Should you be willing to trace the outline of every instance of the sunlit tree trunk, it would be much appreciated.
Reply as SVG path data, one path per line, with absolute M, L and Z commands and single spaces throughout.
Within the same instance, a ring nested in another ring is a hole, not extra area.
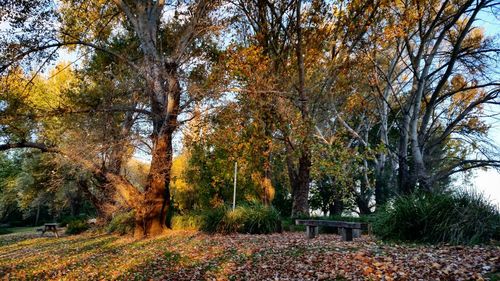
M 152 159 L 147 184 L 144 191 L 142 203 L 136 206 L 136 221 L 135 236 L 153 236 L 162 233 L 166 227 L 165 222 L 167 213 L 170 206 L 170 195 L 169 186 L 172 161 L 172 137 L 177 125 L 177 116 L 179 112 L 180 92 L 180 86 L 177 74 L 179 66 L 172 57 L 166 56 L 160 52 L 161 48 L 157 42 L 160 19 L 165 1 L 135 1 L 131 5 L 119 0 L 115 0 L 118 6 L 126 15 L 141 43 L 141 48 L 145 56 L 143 63 L 144 75 L 147 80 L 149 91 L 153 129 L 151 139 L 153 144 L 151 153 Z M 182 38 L 179 44 L 185 44 L 186 38 Z M 187 46 L 180 46 L 180 52 Z M 201 6 L 202 11 L 207 7 Z M 201 15 L 196 13 L 193 17 Z
M 166 92 L 167 101 L 163 102 L 156 95 L 152 95 L 153 132 L 151 137 L 153 145 L 151 154 L 152 158 L 147 184 L 144 191 L 144 201 L 136 212 L 136 223 L 135 236 L 153 236 L 162 233 L 166 228 L 166 219 L 167 213 L 170 207 L 170 191 L 169 187 L 173 153 L 172 144 L 173 134 L 177 126 L 177 117 L 179 109 L 180 88 L 175 67 L 168 70 L 165 80 L 160 79 L 167 83 L 159 83 L 158 89 Z M 166 89 L 162 89 L 161 85 L 166 85 Z
M 153 236 L 162 233 L 165 229 L 166 214 L 170 205 L 170 193 L 169 189 L 170 175 L 170 171 L 172 164 L 172 135 L 167 132 L 156 137 L 153 141 L 152 161 L 148 178 L 148 184 L 145 190 L 145 196 L 144 201 L 136 212 L 136 221 L 135 236 L 145 236 L 149 235 Z

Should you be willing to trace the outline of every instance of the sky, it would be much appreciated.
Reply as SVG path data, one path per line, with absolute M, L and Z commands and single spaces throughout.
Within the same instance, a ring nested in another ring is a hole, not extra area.
M 482 170 L 477 169 L 474 173 L 476 178 L 472 181 L 473 187 L 478 191 L 483 193 L 487 197 L 500 209 L 500 171 L 494 169 Z M 500 110 L 498 104 L 495 109 L 489 109 L 491 111 L 499 116 L 487 118 L 486 122 L 491 126 L 488 135 L 491 140 L 497 147 L 497 149 L 500 149 Z M 500 153 L 498 150 L 497 153 Z
M 486 171 L 482 170 L 475 170 L 476 179 L 472 181 L 475 189 L 484 194 L 485 196 L 490 198 L 491 202 L 498 206 L 500 209 L 500 172 L 494 169 L 490 169 Z M 496 36 L 500 39 L 500 15 L 494 16 L 493 12 L 489 11 L 487 12 L 483 12 L 478 16 L 479 18 L 478 25 L 483 26 L 486 36 Z M 496 118 L 487 118 L 486 122 L 490 125 L 489 136 L 494 143 L 500 148 L 500 109 L 498 105 L 496 108 L 492 108 L 486 109 L 492 114 L 497 114 Z M 500 80 L 500 75 L 498 72 L 497 75 L 496 80 Z M 497 68 L 499 70 L 500 64 L 497 64 Z
M 475 190 L 485 195 L 495 205 L 500 208 L 500 171 L 493 169 L 489 169 L 487 170 L 475 170 L 473 178 L 470 183 L 465 183 L 460 181 L 456 184 L 464 189 L 470 189 Z M 500 39 L 500 14 L 495 19 L 494 12 L 489 11 L 479 13 L 477 24 L 483 28 L 487 36 L 496 36 Z M 496 108 L 488 108 L 489 113 L 497 114 L 496 118 L 494 117 L 485 119 L 490 126 L 489 136 L 492 142 L 500 149 L 500 107 L 496 105 Z M 59 61 L 74 62 L 78 60 L 79 55 L 75 53 L 67 53 L 64 49 L 59 52 Z M 148 158 L 140 157 L 143 161 Z M 499 76 L 497 80 L 500 80 L 500 71 Z M 499 70 L 500 65 L 498 65 Z

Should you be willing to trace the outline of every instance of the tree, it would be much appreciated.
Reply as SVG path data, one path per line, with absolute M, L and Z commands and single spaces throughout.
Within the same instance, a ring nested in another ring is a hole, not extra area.
M 286 149 L 286 162 L 293 201 L 292 215 L 309 214 L 308 198 L 311 176 L 311 156 L 315 119 L 321 110 L 321 104 L 335 87 L 339 73 L 348 61 L 351 54 L 366 31 L 366 26 L 378 11 L 376 7 L 381 4 L 377 3 L 373 5 L 355 2 L 348 5 L 323 1 L 314 1 L 302 7 L 302 1 L 282 1 L 278 2 L 264 1 L 237 1 L 235 4 L 238 12 L 247 20 L 242 22 L 248 40 L 244 43 L 260 48 L 257 54 L 262 57 L 261 61 L 268 61 L 269 67 L 262 71 L 251 73 L 252 77 L 262 75 L 267 77 L 267 84 L 239 84 L 245 89 L 242 93 L 253 92 L 262 94 L 253 98 L 261 100 L 270 107 L 263 107 L 255 117 L 266 120 L 269 115 L 275 124 L 273 132 L 268 135 L 280 139 Z M 360 25 L 348 25 L 349 20 L 358 20 Z M 371 12 L 363 15 L 368 8 Z
M 495 104 L 498 97 L 498 84 L 491 78 L 495 76 L 490 66 L 494 65 L 498 51 L 491 37 L 486 39 L 474 23 L 479 12 L 494 7 L 498 4 L 490 1 L 463 1 L 451 3 L 447 1 L 433 1 L 426 3 L 402 2 L 395 6 L 397 10 L 385 10 L 383 18 L 371 25 L 368 34 L 373 41 L 354 54 L 361 65 L 351 64 L 349 76 L 353 75 L 355 69 L 367 78 L 358 77 L 351 80 L 354 96 L 358 95 L 356 111 L 363 115 L 350 115 L 351 109 L 340 104 L 335 107 L 334 120 L 343 126 L 351 135 L 355 144 L 376 153 L 376 158 L 367 153 L 366 162 L 375 186 L 375 198 L 378 205 L 383 204 L 391 193 L 408 193 L 418 188 L 429 191 L 438 190 L 450 182 L 450 175 L 477 167 L 488 166 L 498 166 L 498 157 L 493 150 L 488 151 L 486 140 L 487 127 L 481 121 L 485 104 Z M 391 190 L 391 182 L 395 184 L 397 178 L 399 189 Z M 323 132 L 319 139 L 329 136 Z
M 141 112 L 147 114 L 151 124 L 151 151 L 152 159 L 149 171 L 148 182 L 143 191 L 138 190 L 124 177 L 112 169 L 103 170 L 97 165 L 90 163 L 85 165 L 99 175 L 120 194 L 130 206 L 136 210 L 136 236 L 156 235 L 164 231 L 166 214 L 170 204 L 169 184 L 172 159 L 172 136 L 179 124 L 177 118 L 181 110 L 189 106 L 189 98 L 180 98 L 184 93 L 180 82 L 183 66 L 189 59 L 189 52 L 201 37 L 212 35 L 200 33 L 211 25 L 209 14 L 216 4 L 211 1 L 202 1 L 190 2 L 186 8 L 179 6 L 173 7 L 176 11 L 170 22 L 165 22 L 164 12 L 167 4 L 163 1 L 113 1 L 113 3 L 102 3 L 98 1 L 63 1 L 58 8 L 46 2 L 40 2 L 34 5 L 28 1 L 8 1 L 1 5 L 10 9 L 2 14 L 3 19 L 7 20 L 11 27 L 21 29 L 23 36 L 3 37 L 2 44 L 1 73 L 10 70 L 21 60 L 35 57 L 50 60 L 58 48 L 68 46 L 76 46 L 105 52 L 113 56 L 115 61 L 125 63 L 144 81 L 145 89 L 141 94 L 147 101 L 148 110 L 128 109 L 123 111 Z M 119 36 L 122 26 L 125 31 L 130 31 L 137 40 L 136 47 L 141 59 L 107 49 L 108 40 L 112 38 L 115 31 Z M 52 30 L 44 30 L 37 24 L 45 22 L 53 23 L 59 18 L 63 19 L 59 27 Z M 17 144 L 9 143 L 4 148 L 16 147 L 26 143 Z M 34 16 L 39 16 L 37 23 L 29 25 Z M 116 160 L 120 161 L 121 157 L 117 155 Z
M 499 84 L 487 78 L 487 63 L 490 54 L 499 54 L 491 40 L 484 37 L 474 24 L 480 11 L 499 4 L 492 1 L 461 1 L 452 3 L 448 1 L 432 1 L 425 4 L 405 5 L 401 6 L 406 19 L 400 19 L 405 52 L 404 57 L 409 67 L 408 71 L 410 76 L 408 94 L 397 99 L 402 104 L 398 124 L 401 135 L 399 141 L 399 188 L 402 193 L 412 192 L 417 186 L 430 192 L 438 182 L 457 172 L 480 166 L 498 166 L 499 161 L 487 159 L 465 159 L 449 153 L 443 155 L 435 154 L 445 143 L 448 151 L 452 151 L 453 139 L 460 138 L 465 141 L 461 146 L 465 148 L 469 138 L 475 139 L 474 135 L 481 136 L 485 131 L 485 127 L 479 121 L 482 105 L 495 102 L 500 91 Z M 442 168 L 431 171 L 431 167 L 436 165 Z
M 174 134 L 186 122 L 202 116 L 207 127 L 192 130 L 200 138 L 186 142 L 187 183 L 216 187 L 197 199 L 223 199 L 231 177 L 227 172 L 237 158 L 247 177 L 248 197 L 257 197 L 266 204 L 271 204 L 274 191 L 286 200 L 278 186 L 289 183 L 293 216 L 308 215 L 311 183 L 323 209 L 328 209 L 343 197 L 353 197 L 361 214 L 373 211 L 372 196 L 380 206 L 396 191 L 390 188 L 398 182 L 399 193 L 409 193 L 418 188 L 432 191 L 445 185 L 453 174 L 476 167 L 499 166 L 496 154 L 482 152 L 487 129 L 482 120 L 485 105 L 498 103 L 499 86 L 490 68 L 499 52 L 493 39 L 487 37 L 474 25 L 479 13 L 485 9 L 498 7 L 494 0 L 435 0 L 424 3 L 417 1 L 276 1 L 260 0 L 223 2 L 204 0 L 183 2 L 116 0 L 111 2 L 72 0 L 59 1 L 56 5 L 48 1 L 3 0 L 0 14 L 3 30 L 0 45 L 0 69 L 3 94 L 0 103 L 0 150 L 27 148 L 63 155 L 87 171 L 79 176 L 78 185 L 103 216 L 124 204 L 136 212 L 136 236 L 156 235 L 164 231 L 166 215 L 171 204 L 170 189 Z M 60 65 L 47 79 L 42 73 L 45 65 L 54 60 L 60 47 L 78 51 L 84 61 L 73 71 L 69 65 Z M 129 160 L 140 152 L 152 157 L 146 181 L 127 172 Z M 288 181 L 282 180 L 282 170 L 287 171 Z M 196 208 L 187 199 L 184 208 Z M 475 158 L 470 154 L 478 151 L 483 154 Z M 315 155 L 330 160 L 328 165 Z

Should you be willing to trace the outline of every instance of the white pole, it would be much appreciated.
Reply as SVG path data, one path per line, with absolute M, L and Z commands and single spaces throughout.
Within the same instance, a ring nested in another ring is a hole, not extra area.
M 232 208 L 234 212 L 236 200 L 236 194 L 237 178 L 237 162 L 235 162 L 234 175 L 234 182 L 233 199 L 233 204 Z

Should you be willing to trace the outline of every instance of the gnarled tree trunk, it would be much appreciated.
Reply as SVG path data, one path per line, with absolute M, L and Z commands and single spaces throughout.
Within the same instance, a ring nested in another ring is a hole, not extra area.
M 172 132 L 165 132 L 161 135 L 157 136 L 154 142 L 152 154 L 152 161 L 148 178 L 148 184 L 145 189 L 144 200 L 136 212 L 136 225 L 134 233 L 135 237 L 148 236 L 154 236 L 162 233 L 166 227 L 165 223 L 168 210 L 170 206 L 170 193 L 169 189 L 170 175 L 170 171 L 172 164 Z

